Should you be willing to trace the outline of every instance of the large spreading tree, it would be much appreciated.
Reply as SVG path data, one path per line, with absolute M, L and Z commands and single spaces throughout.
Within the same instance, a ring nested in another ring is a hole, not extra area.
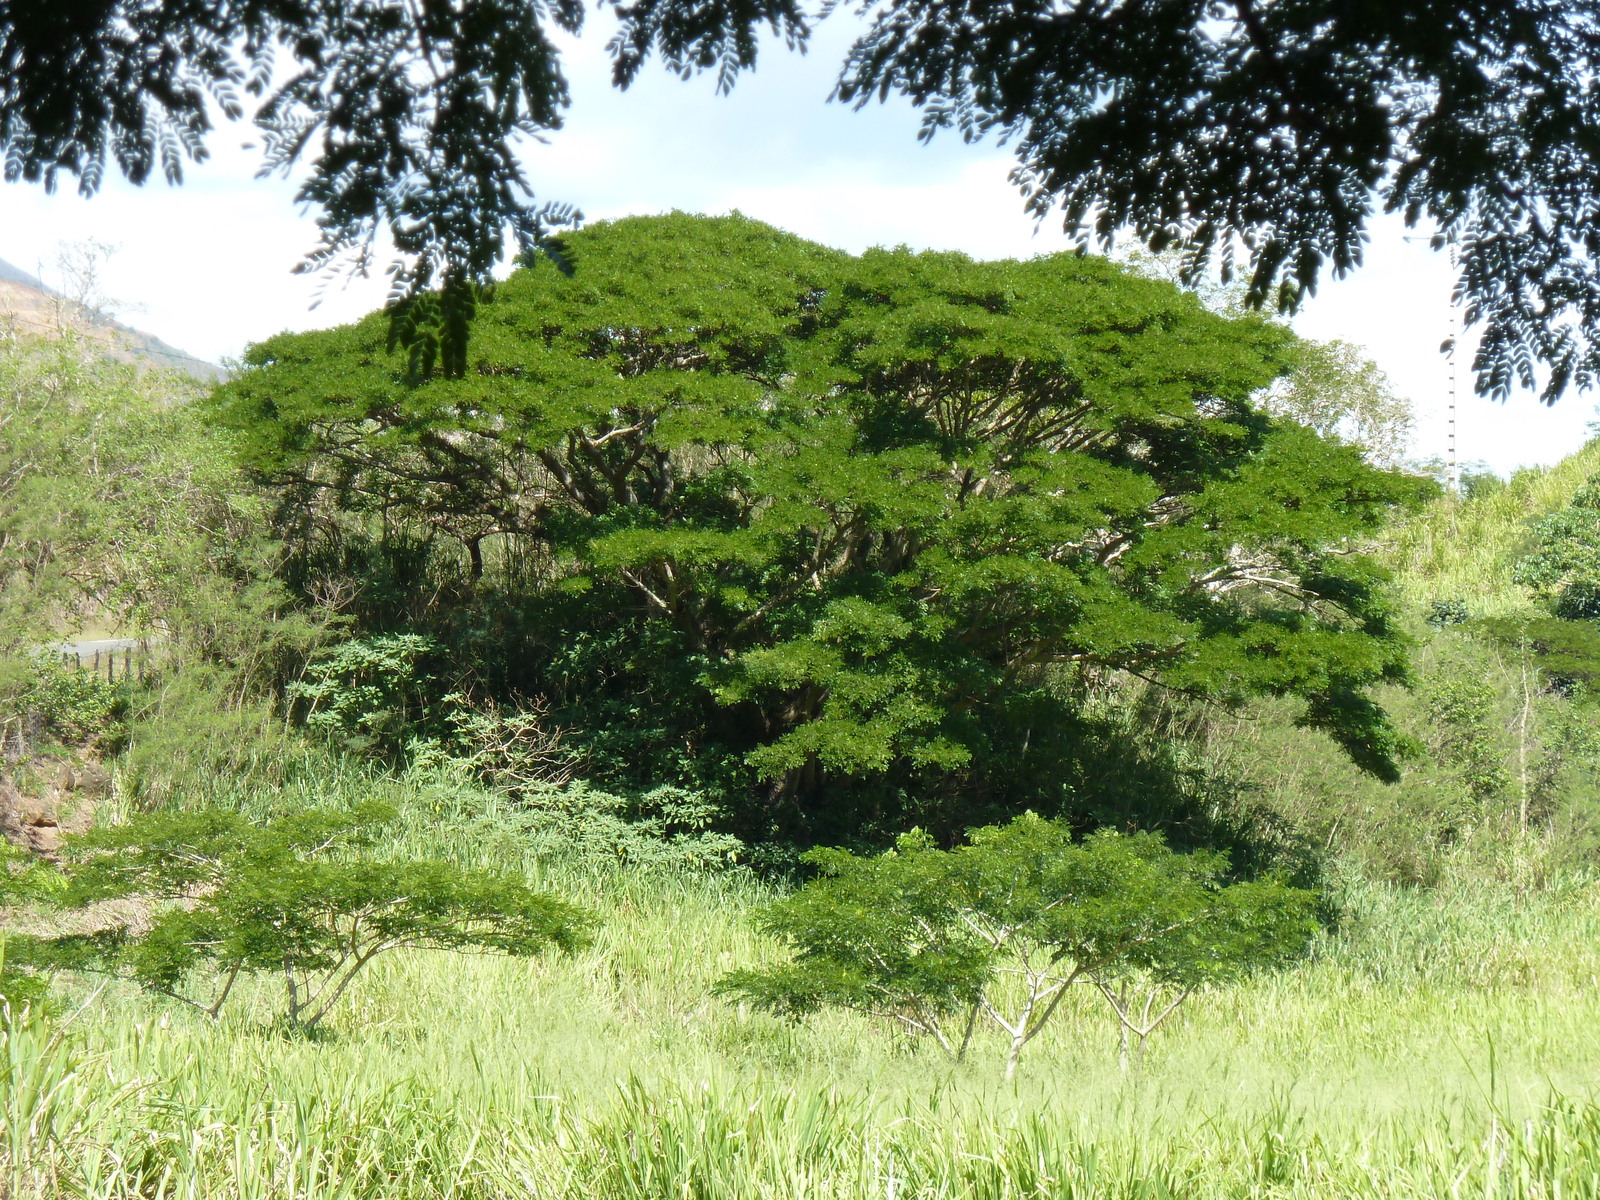
M 1357 267 L 1373 216 L 1388 210 L 1454 246 L 1468 318 L 1485 329 L 1476 360 L 1479 390 L 1502 397 L 1514 386 L 1543 382 L 1546 400 L 1593 381 L 1600 358 L 1600 151 L 1600 16 L 1591 0 L 1409 0 L 1335 5 L 1309 0 L 878 0 L 861 6 L 869 26 L 846 57 L 836 94 L 851 103 L 902 93 L 925 112 L 925 129 L 1007 139 L 1017 152 L 1016 179 L 1039 214 L 1059 208 L 1068 228 L 1089 239 L 1128 230 L 1150 246 L 1186 245 L 1192 274 L 1240 259 L 1254 300 L 1292 308 L 1324 275 Z M 176 181 L 186 160 L 203 158 L 214 115 L 256 115 L 271 168 L 305 171 L 300 197 L 319 209 L 323 238 L 312 264 L 364 249 L 385 229 L 406 256 L 396 331 L 443 348 L 447 365 L 461 367 L 474 290 L 501 255 L 507 231 L 531 245 L 574 214 L 536 202 L 521 167 L 517 139 L 558 127 L 568 96 L 551 30 L 578 30 L 584 8 L 573 0 L 190 0 L 174 3 L 0 1 L 0 151 L 5 179 L 52 182 L 66 174 L 93 192 L 110 165 L 138 183 L 158 170 Z M 802 44 L 819 16 L 799 0 L 611 0 L 621 26 L 610 44 L 618 84 L 629 84 L 652 55 L 681 72 L 715 69 L 724 85 L 754 63 L 765 30 Z
M 1328 731 L 1367 769 L 1392 777 L 1399 743 L 1371 688 L 1405 677 L 1404 643 L 1384 602 L 1382 573 L 1357 547 L 1394 507 L 1430 493 L 1433 485 L 1367 465 L 1358 451 L 1261 412 L 1252 400 L 1292 362 L 1292 334 L 1259 318 L 1224 319 L 1172 286 L 1078 255 L 980 264 L 958 254 L 838 253 L 747 219 L 674 216 L 601 224 L 562 240 L 570 276 L 543 259 L 516 273 L 480 311 L 472 363 L 454 377 L 423 353 L 391 351 L 383 315 L 331 332 L 280 336 L 254 348 L 217 410 L 241 434 L 252 472 L 276 493 L 300 585 L 359 596 L 388 587 L 440 601 L 438 610 L 367 607 L 365 620 L 424 623 L 475 643 L 505 687 L 545 696 L 590 744 L 590 774 L 717 780 L 744 804 L 749 833 L 824 840 L 921 821 L 943 831 L 1029 805 L 1055 814 L 1067 803 L 1085 686 L 1118 677 L 1221 703 L 1260 693 L 1299 698 L 1305 724 Z

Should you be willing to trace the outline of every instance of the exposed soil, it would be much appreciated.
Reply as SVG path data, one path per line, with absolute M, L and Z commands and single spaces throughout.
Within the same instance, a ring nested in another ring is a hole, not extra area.
M 14 764 L 9 772 L 0 769 L 0 832 L 8 842 L 44 859 L 55 861 L 64 835 L 87 831 L 93 824 L 97 807 L 110 794 L 110 775 L 97 760 L 88 757 L 68 761 L 28 760 Z M 79 909 L 61 911 L 29 905 L 0 909 L 0 929 L 39 936 L 94 932 L 110 928 L 126 928 L 136 934 L 148 929 L 154 905 L 146 897 L 126 897 L 98 902 Z
M 93 759 L 49 763 L 35 760 L 22 769 L 0 776 L 0 833 L 14 845 L 45 858 L 55 858 L 64 835 L 88 830 L 92 825 L 97 806 L 109 793 L 110 779 L 103 766 Z M 28 781 L 19 788 L 19 779 Z

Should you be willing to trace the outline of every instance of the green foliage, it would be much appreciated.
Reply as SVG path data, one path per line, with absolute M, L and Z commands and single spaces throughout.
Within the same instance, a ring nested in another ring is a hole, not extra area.
M 306 665 L 299 680 L 287 686 L 288 698 L 304 705 L 303 722 L 353 753 L 397 753 L 411 738 L 427 731 L 437 680 L 429 668 L 441 649 L 431 638 L 413 634 L 398 634 L 346 641 L 329 648 Z
M 19 1018 L 23 1012 L 41 1012 L 48 1008 L 49 1001 L 49 980 L 47 975 L 17 970 L 14 954 L 8 970 L 6 939 L 0 934 L 0 1015 L 8 1017 L 14 1014 Z
M 707 999 L 708 984 L 727 970 L 771 966 L 780 949 L 751 927 L 750 908 L 773 898 L 774 886 L 743 872 L 590 871 L 519 856 L 513 839 L 460 838 L 442 809 L 453 799 L 421 781 L 374 780 L 372 770 L 349 762 L 237 801 L 252 812 L 392 787 L 404 817 L 376 853 L 397 858 L 421 854 L 535 870 L 560 891 L 601 895 L 607 917 L 590 950 L 540 962 L 423 952 L 381 956 L 326 1022 L 339 1032 L 311 1046 L 244 1020 L 213 1021 L 170 1005 L 157 1021 L 146 996 L 67 974 L 54 985 L 71 1012 L 90 994 L 97 998 L 65 1028 L 0 1029 L 0 1172 L 15 1196 L 73 1194 L 123 1200 L 159 1193 L 409 1200 L 688 1195 L 1012 1200 L 1063 1191 L 1149 1200 L 1154 1184 L 1192 1200 L 1238 1200 L 1270 1185 L 1294 1198 L 1444 1196 L 1467 1186 L 1498 1197 L 1577 1192 L 1596 1176 L 1596 1129 L 1581 1109 L 1545 1109 L 1549 1088 L 1582 1103 L 1600 1055 L 1588 1033 L 1600 1017 L 1600 913 L 1587 872 L 1536 887 L 1449 879 L 1435 890 L 1341 878 L 1333 898 L 1341 917 L 1302 966 L 1195 992 L 1160 1032 L 1140 1073 L 1121 1076 L 1102 993 L 1077 986 L 1033 1044 L 1015 1087 L 996 1087 L 997 1035 L 980 1031 L 963 1066 L 952 1066 L 933 1045 L 906 1046 L 852 1012 L 826 1012 L 799 1024 Z M 242 980 L 231 1006 L 256 1011 L 266 987 Z
M 484 783 L 516 797 L 525 797 L 533 792 L 570 783 L 577 768 L 572 754 L 563 746 L 563 731 L 550 724 L 548 706 L 537 702 L 507 708 L 491 700 L 474 704 L 464 693 L 450 693 L 441 700 L 449 731 L 443 743 L 430 746 L 412 743 L 413 762 L 424 763 L 431 751 L 442 763 L 466 771 Z
M 21 1015 L 25 1009 L 37 1013 L 49 1010 L 49 974 L 33 969 L 33 938 L 8 934 L 8 930 L 0 929 L 0 1027 Z M 52 900 L 60 894 L 62 881 L 53 868 L 0 838 L 0 908 Z
M 1528 590 L 1514 580 L 1516 565 L 1537 545 L 1531 524 L 1566 505 L 1589 476 L 1600 470 L 1600 441 L 1589 442 L 1554 467 L 1520 469 L 1500 488 L 1480 491 L 1474 498 L 1445 497 L 1410 516 L 1391 523 L 1378 556 L 1395 575 L 1396 588 L 1408 606 L 1426 614 L 1433 601 L 1463 601 L 1475 617 L 1523 615 L 1529 607 Z
M 198 664 L 161 680 L 161 686 L 134 692 L 130 699 L 127 745 L 117 764 L 118 791 L 145 810 L 202 803 L 243 786 L 276 786 L 292 764 L 312 757 L 311 748 L 287 725 L 278 709 L 267 698 L 239 698 L 237 680 L 226 670 Z
M 1321 434 L 1361 448 L 1370 461 L 1385 466 L 1400 466 L 1407 455 L 1414 420 L 1410 402 L 1396 393 L 1384 372 L 1356 346 L 1340 340 L 1325 342 L 1303 340 L 1298 343 L 1292 371 L 1264 400 L 1265 407 L 1274 414 L 1301 422 Z
M 306 727 L 317 732 L 341 752 L 376 758 L 408 758 L 416 767 L 460 770 L 515 797 L 572 780 L 575 757 L 562 746 L 562 731 L 550 722 L 547 705 L 535 702 L 507 707 L 492 700 L 475 700 L 469 692 L 447 691 L 439 674 L 450 664 L 438 640 L 419 634 L 392 634 L 351 640 L 333 645 L 305 664 L 298 679 L 286 685 L 285 693 Z
M 1218 715 L 1205 723 L 1201 741 L 1252 807 L 1327 852 L 1323 868 L 1356 870 L 1374 879 L 1433 886 L 1464 879 L 1491 879 L 1531 888 L 1561 872 L 1586 870 L 1600 850 L 1600 791 L 1594 771 L 1597 724 L 1585 678 L 1592 625 L 1534 614 L 1476 620 L 1437 629 L 1415 654 L 1415 689 L 1384 696 L 1398 728 L 1420 745 L 1397 784 L 1379 784 L 1358 774 L 1326 740 L 1288 729 L 1284 707 L 1267 703 L 1250 706 L 1236 718 Z
M 36 961 L 60 968 L 108 972 L 218 1016 L 241 974 L 280 973 L 286 989 L 285 1019 L 294 1027 L 316 1027 L 373 958 L 401 947 L 485 951 L 527 958 L 552 947 L 570 951 L 586 943 L 588 920 L 579 910 L 506 874 L 430 860 L 386 861 L 365 854 L 396 815 L 390 809 L 370 804 L 348 812 L 306 809 L 261 824 L 224 810 L 154 813 L 74 839 L 64 903 L 70 906 L 132 895 L 166 902 L 143 933 L 120 929 L 47 938 L 35 950 Z M 207 999 L 193 998 L 196 983 L 213 986 Z
M 370 0 L 297 8 L 252 0 L 230 9 L 150 9 L 119 3 L 65 25 L 34 11 L 0 13 L 0 56 L 22 65 L 56 57 L 59 68 L 45 77 L 21 67 L 0 81 L 0 150 L 5 156 L 4 178 L 54 185 L 60 173 L 76 175 L 85 194 L 98 190 L 109 159 L 131 183 L 143 184 L 157 168 L 170 184 L 182 181 L 184 160 L 203 161 L 215 117 L 240 120 L 249 109 L 264 147 L 264 174 L 290 167 L 319 144 L 296 199 L 317 207 L 322 240 L 303 265 L 307 270 L 367 257 L 381 230 L 408 261 L 396 268 L 397 336 L 443 349 L 447 369 L 466 354 L 461 302 L 502 258 L 508 232 L 523 249 L 538 244 L 549 225 L 569 224 L 576 215 L 567 205 L 535 205 L 515 146 L 521 135 L 557 127 L 568 98 L 549 26 L 576 33 L 584 8 L 571 0 L 533 6 L 510 0 L 478 0 L 466 8 L 435 8 L 414 18 Z M 442 283 L 443 303 L 425 293 L 433 283 Z
M 1392 624 L 1382 571 L 1348 544 L 1431 491 L 1426 483 L 1370 468 L 1355 451 L 1259 413 L 1251 398 L 1289 365 L 1291 335 L 1259 320 L 1224 320 L 1170 287 L 1079 256 L 979 264 L 958 255 L 875 251 L 854 259 L 744 219 L 673 216 L 600 224 L 563 240 L 571 276 L 542 261 L 515 274 L 479 312 L 474 367 L 464 379 L 416 378 L 387 353 L 382 321 L 262 343 L 214 410 L 238 435 L 250 471 L 283 499 L 293 583 L 374 598 L 346 609 L 367 632 L 433 635 L 494 694 L 541 697 L 603 786 L 639 791 L 664 779 L 726 795 L 751 839 L 881 839 L 918 821 L 948 838 L 964 824 L 1022 809 L 1062 812 L 1077 751 L 1079 678 L 1149 678 L 1169 689 L 1229 703 L 1252 694 L 1292 696 L 1369 770 L 1392 777 L 1402 746 L 1368 693 L 1375 683 L 1405 679 L 1405 639 Z
M 1554 687 L 1575 698 L 1592 696 L 1600 685 L 1600 625 L 1589 619 L 1572 619 L 1555 616 L 1537 616 L 1521 618 L 1496 618 L 1482 621 L 1483 631 L 1502 645 L 1532 654 L 1537 661 L 1539 669 Z
M 899 92 L 924 110 L 923 135 L 954 126 L 969 140 L 999 134 L 1019 156 L 1017 179 L 1038 215 L 1061 205 L 1069 231 L 1110 244 L 1126 228 L 1154 251 L 1181 245 L 1188 277 L 1235 273 L 1235 251 L 1248 247 L 1249 300 L 1293 309 L 1326 269 L 1337 276 L 1360 264 L 1371 218 L 1380 211 L 1433 225 L 1436 245 L 1458 248 L 1461 289 L 1487 324 L 1477 359 L 1480 390 L 1504 397 L 1514 383 L 1536 387 L 1536 364 L 1548 367 L 1547 399 L 1592 381 L 1596 356 L 1594 249 L 1576 231 L 1595 225 L 1592 194 L 1594 107 L 1584 87 L 1597 60 L 1582 7 L 1524 0 L 1494 6 L 1406 4 L 1320 13 L 1298 4 L 1152 7 L 1128 2 L 1060 9 L 1046 0 L 955 9 L 923 0 L 891 0 L 845 55 L 837 96 L 858 105 Z M 520 136 L 558 128 L 568 95 L 554 32 L 580 29 L 583 5 L 492 0 L 432 8 L 413 18 L 375 0 L 292 7 L 256 0 L 221 8 L 153 8 L 121 0 L 65 25 L 48 9 L 0 13 L 0 58 L 15 66 L 0 83 L 0 143 L 6 179 L 54 184 L 64 172 L 94 192 L 111 160 L 127 179 L 181 181 L 185 159 L 202 161 L 217 113 L 236 121 L 251 112 L 265 148 L 264 173 L 309 161 L 296 199 L 316 207 L 323 240 L 304 265 L 366 264 L 381 231 L 408 261 L 395 266 L 393 337 L 413 347 L 412 364 L 467 370 L 465 325 L 510 233 L 525 253 L 577 215 L 565 205 L 535 205 L 515 144 Z M 618 85 L 632 83 L 653 53 L 679 74 L 715 68 L 722 90 L 755 61 L 767 30 L 800 47 L 831 8 L 783 0 L 706 7 L 681 0 L 641 0 L 616 7 L 622 25 L 607 45 Z
M 1126 2 L 1061 7 L 1049 0 L 955 8 L 928 0 L 890 0 L 848 52 L 835 94 L 860 106 L 899 92 L 924 110 L 923 135 L 953 127 L 971 141 L 998 134 L 1018 156 L 1017 179 L 1040 218 L 1059 205 L 1068 232 L 1109 245 L 1128 230 L 1153 251 L 1181 248 L 1188 279 L 1248 273 L 1248 301 L 1292 311 L 1326 271 L 1336 277 L 1360 264 L 1374 213 L 1400 214 L 1410 226 L 1427 219 L 1436 250 L 1451 244 L 1470 312 L 1486 320 L 1475 362 L 1479 391 L 1504 399 L 1513 385 L 1535 388 L 1542 363 L 1546 400 L 1593 381 L 1600 325 L 1592 300 L 1600 286 L 1586 239 L 1567 233 L 1593 224 L 1596 200 L 1577 180 L 1594 175 L 1596 150 L 1587 137 L 1597 103 L 1584 90 L 1598 58 L 1585 10 L 1536 0 L 1495 5 L 1407 3 L 1327 11 L 1300 3 L 1168 6 Z M 761 26 L 784 27 L 797 41 L 817 18 L 796 0 L 703 9 L 682 0 L 640 0 L 622 9 L 623 29 L 612 43 L 621 80 L 632 80 L 653 52 L 680 72 L 715 67 L 723 77 L 753 64 Z
M 1538 542 L 1536 550 L 1516 565 L 1513 578 L 1549 602 L 1556 616 L 1569 619 L 1600 619 L 1600 476 L 1594 476 L 1574 494 L 1569 505 L 1536 521 L 1534 527 Z
M 1594 622 L 1556 617 L 1544 605 L 1558 603 L 1566 580 L 1554 567 L 1581 562 L 1581 538 L 1540 540 L 1540 528 L 1581 533 L 1583 505 L 1571 504 L 1600 466 L 1600 443 L 1593 443 L 1553 468 L 1520 471 L 1502 485 L 1467 498 L 1445 496 L 1388 527 L 1379 554 L 1394 571 L 1403 620 L 1420 635 L 1412 656 L 1414 687 L 1408 692 L 1379 689 L 1377 696 L 1419 752 L 1407 760 L 1399 783 L 1380 786 L 1354 772 L 1326 740 L 1289 729 L 1293 711 L 1275 700 L 1252 702 L 1235 717 L 1212 710 L 1194 725 L 1191 737 L 1253 808 L 1327 852 L 1322 863 L 1410 884 L 1441 885 L 1455 879 L 1490 879 L 1532 888 L 1562 871 L 1587 869 L 1600 846 L 1600 798 L 1590 752 L 1596 723 L 1590 699 L 1600 657 Z M 1536 592 L 1514 580 L 1537 571 L 1545 573 Z
M 1500 797 L 1509 783 L 1501 750 L 1491 724 L 1496 708 L 1494 689 L 1485 681 L 1466 673 L 1439 680 L 1427 690 L 1427 711 L 1435 731 L 1435 750 L 1440 760 L 1460 771 L 1469 796 L 1480 809 Z
M 1481 461 L 1461 465 L 1460 471 L 1460 485 L 1462 493 L 1469 500 L 1486 498 L 1504 490 L 1508 482 L 1486 463 Z
M 540 785 L 521 790 L 516 805 L 484 823 L 484 832 L 499 837 L 511 837 L 536 858 L 590 867 L 631 867 L 695 872 L 727 867 L 739 857 L 744 848 L 739 840 L 715 829 L 723 813 L 701 794 L 666 785 L 637 796 L 619 796 L 576 781 L 562 786 Z
M 12 721 L 21 722 L 29 739 L 51 741 L 67 746 L 113 751 L 119 749 L 127 737 L 126 719 L 130 708 L 128 686 L 113 684 L 93 672 L 68 669 L 47 656 L 37 655 L 7 664 L 8 669 L 0 677 L 0 691 Z
M 1314 930 L 1313 894 L 1270 881 L 1223 884 L 1224 860 L 1215 855 L 1174 853 L 1156 835 L 1101 832 L 1076 843 L 1068 826 L 1027 814 L 1006 825 L 975 829 L 966 845 L 944 852 L 918 831 L 903 836 L 895 850 L 865 859 L 842 850 L 815 850 L 806 856 L 821 875 L 761 914 L 761 927 L 790 946 L 792 961 L 770 969 L 731 973 L 718 987 L 722 992 L 776 1011 L 800 1015 L 825 1006 L 840 1006 L 888 1019 L 962 1057 L 981 1013 L 1010 1037 L 1006 1074 L 1013 1075 L 1022 1050 L 1045 1026 L 1074 982 L 1093 981 L 1128 1021 L 1114 985 L 1133 977 L 1178 991 L 1169 1012 L 1194 988 L 1291 961 L 1305 953 Z
M 1435 600 L 1429 608 L 1426 620 L 1429 625 L 1439 628 L 1466 623 L 1470 618 L 1470 613 L 1465 601 L 1459 599 Z
M 55 339 L 0 338 L 0 649 L 31 651 L 87 626 L 154 634 L 163 665 L 221 667 L 232 679 L 218 689 L 240 695 L 265 691 L 319 640 L 330 613 L 314 604 L 296 608 L 276 576 L 281 552 L 267 535 L 264 504 L 244 486 L 225 434 L 203 421 L 192 403 L 198 392 L 193 381 L 112 361 L 71 333 Z

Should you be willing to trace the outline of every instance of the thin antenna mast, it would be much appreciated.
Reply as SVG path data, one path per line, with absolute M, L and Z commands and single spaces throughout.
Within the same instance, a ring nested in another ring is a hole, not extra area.
M 1460 336 L 1458 307 L 1453 290 L 1450 305 L 1448 352 L 1447 438 L 1448 488 L 1453 495 L 1459 496 L 1461 491 L 1457 446 L 1457 373 L 1456 352 Z M 1451 241 L 1449 255 L 1453 273 L 1458 269 L 1456 245 Z
M 1459 496 L 1461 489 L 1457 444 L 1458 422 L 1456 350 L 1460 334 L 1460 317 L 1453 289 L 1449 306 L 1448 336 L 1443 345 L 1447 361 L 1447 421 L 1446 454 L 1447 486 L 1451 495 Z M 1403 240 L 1409 243 L 1425 243 L 1437 248 L 1439 236 L 1404 235 Z M 1458 269 L 1457 247 L 1453 239 L 1448 244 L 1450 261 L 1453 273 Z

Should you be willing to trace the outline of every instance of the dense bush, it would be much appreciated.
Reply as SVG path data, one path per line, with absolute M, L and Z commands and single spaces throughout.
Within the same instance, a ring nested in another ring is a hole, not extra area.
M 66 668 L 47 655 L 35 654 L 0 666 L 0 701 L 6 708 L 6 721 L 0 739 L 14 735 L 22 742 L 92 747 L 109 752 L 119 749 L 127 736 L 126 719 L 129 709 L 129 688 L 124 684 L 119 686 L 91 672 Z

